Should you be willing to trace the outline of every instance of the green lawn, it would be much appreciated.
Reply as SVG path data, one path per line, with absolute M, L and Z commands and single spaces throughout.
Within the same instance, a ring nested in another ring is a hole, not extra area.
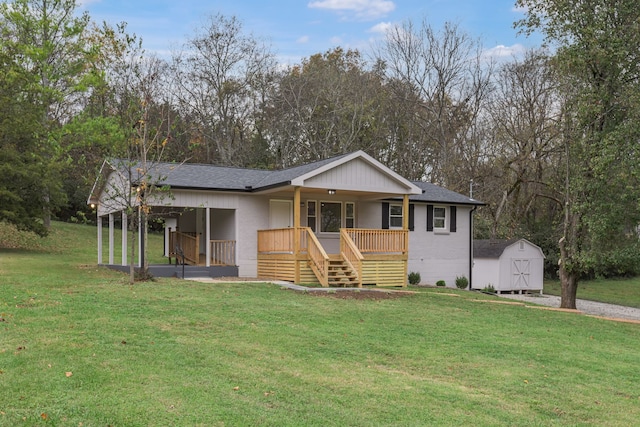
M 637 425 L 640 414 L 640 325 L 618 323 L 573 314 L 478 301 L 494 297 L 458 290 L 418 289 L 415 295 L 383 300 L 338 299 L 288 291 L 271 284 L 205 284 L 166 279 L 129 286 L 125 275 L 95 267 L 95 228 L 57 223 L 51 237 L 41 241 L 12 237 L 24 249 L 0 249 L 0 426 L 377 426 L 472 425 L 476 426 Z M 6 229 L 0 228 L 0 241 L 7 241 Z
M 640 278 L 630 278 L 628 279 L 604 279 L 584 281 L 579 282 L 577 293 L 577 298 L 608 303 L 624 305 L 626 306 L 640 308 Z M 544 285 L 544 293 L 552 295 L 560 295 L 560 281 L 546 281 Z

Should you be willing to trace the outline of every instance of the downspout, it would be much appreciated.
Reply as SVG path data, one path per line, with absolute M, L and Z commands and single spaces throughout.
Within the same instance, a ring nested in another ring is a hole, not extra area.
M 469 256 L 469 290 L 473 290 L 472 285 L 473 253 L 473 214 L 477 207 L 478 206 L 474 206 L 470 211 L 469 220 L 469 251 L 470 249 Z

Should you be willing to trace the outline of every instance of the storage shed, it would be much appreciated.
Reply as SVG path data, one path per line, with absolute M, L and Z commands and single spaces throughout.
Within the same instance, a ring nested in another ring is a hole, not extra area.
M 475 240 L 474 244 L 472 289 L 482 289 L 492 286 L 498 293 L 507 292 L 513 292 L 522 293 L 536 291 L 542 294 L 543 284 L 544 255 L 540 247 L 524 239 L 515 240 Z

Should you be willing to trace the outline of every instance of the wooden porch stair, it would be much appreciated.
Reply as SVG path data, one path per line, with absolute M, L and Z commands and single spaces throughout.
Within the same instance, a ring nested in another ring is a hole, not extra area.
M 358 287 L 358 280 L 357 275 L 342 258 L 331 256 L 329 260 L 328 269 L 328 287 Z

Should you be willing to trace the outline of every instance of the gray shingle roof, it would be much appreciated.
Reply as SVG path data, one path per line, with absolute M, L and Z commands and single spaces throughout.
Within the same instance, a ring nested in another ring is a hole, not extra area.
M 419 195 L 411 195 L 409 200 L 414 202 L 437 203 L 443 203 L 467 205 L 476 205 L 481 206 L 486 205 L 482 202 L 471 198 L 462 194 L 452 191 L 431 183 L 419 181 L 414 181 L 411 183 L 423 189 L 423 193 Z
M 518 241 L 518 239 L 504 240 L 489 240 L 477 239 L 479 240 L 474 240 L 473 245 L 474 257 L 479 258 L 499 258 L 502 254 L 506 248 Z
M 152 173 L 156 178 L 151 179 L 160 181 L 161 185 L 168 185 L 173 188 L 182 188 L 229 191 L 254 191 L 282 185 L 288 185 L 292 180 L 338 160 L 350 154 L 344 154 L 338 156 L 282 170 L 265 170 L 225 167 L 207 164 L 173 163 L 154 163 Z M 410 201 L 419 202 L 444 203 L 470 205 L 484 205 L 484 203 L 471 199 L 466 196 L 426 182 L 412 182 L 423 190 L 423 194 L 410 196 Z M 130 164 L 127 160 L 115 159 L 109 162 L 115 167 L 121 170 L 125 170 Z M 137 165 L 131 165 L 132 171 L 136 171 Z
M 265 170 L 225 167 L 207 164 L 175 163 L 153 163 L 151 175 L 161 178 L 152 178 L 152 180 L 159 180 L 162 185 L 168 185 L 174 188 L 185 188 L 219 190 L 236 191 L 242 191 L 259 190 L 273 186 L 286 185 L 292 180 L 316 169 L 346 156 L 346 154 L 311 163 L 282 170 Z M 118 169 L 125 170 L 130 163 L 121 159 L 115 159 L 109 162 Z M 132 172 L 137 169 L 137 165 L 131 165 Z

